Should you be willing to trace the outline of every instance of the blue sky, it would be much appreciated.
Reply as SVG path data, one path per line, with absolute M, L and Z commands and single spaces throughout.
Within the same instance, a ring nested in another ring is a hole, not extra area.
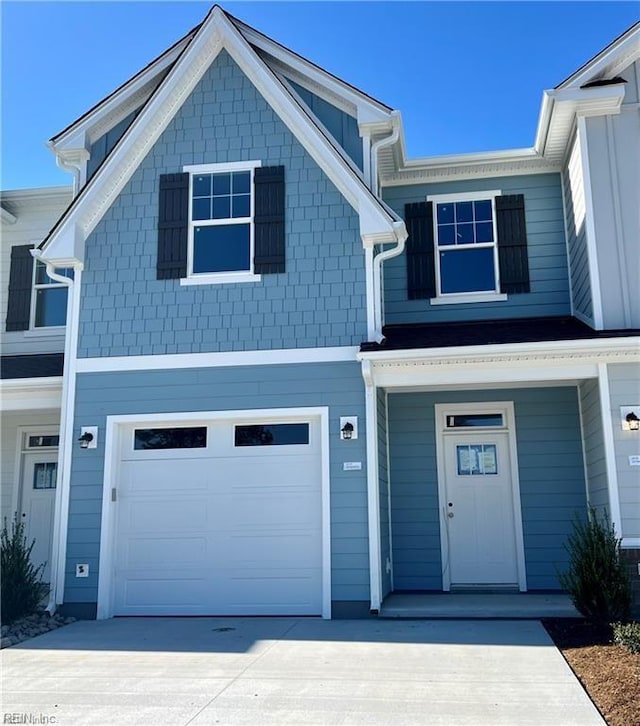
M 274 2 L 222 2 L 226 10 L 275 39 L 402 112 L 409 157 L 532 146 L 543 91 L 559 83 L 640 17 L 638 2 Z M 0 187 L 8 189 L 66 184 L 71 177 L 58 169 L 53 156 L 44 143 L 118 86 L 203 19 L 211 2 L 23 2 L 2 0 L 2 161 Z

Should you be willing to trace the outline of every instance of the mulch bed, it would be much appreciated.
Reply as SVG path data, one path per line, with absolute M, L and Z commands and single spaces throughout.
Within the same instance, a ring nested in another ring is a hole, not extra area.
M 608 726 L 640 726 L 640 655 L 634 655 L 624 648 L 613 643 L 613 634 L 609 625 L 598 626 L 579 619 L 544 619 L 543 623 L 554 642 L 561 652 L 591 698 L 602 714 Z

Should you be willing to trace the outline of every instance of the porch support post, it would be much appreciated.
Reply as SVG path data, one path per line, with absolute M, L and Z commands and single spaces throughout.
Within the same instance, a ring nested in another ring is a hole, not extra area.
M 600 407 L 604 444 L 609 506 L 609 516 L 617 537 L 622 537 L 622 526 L 617 474 L 615 460 L 615 450 L 609 384 L 607 364 L 598 364 L 598 376 Z
M 378 613 L 381 603 L 381 583 L 380 528 L 379 485 L 377 439 L 377 409 L 376 388 L 374 384 L 372 366 L 370 361 L 362 360 L 362 372 L 365 384 L 366 428 L 367 474 L 369 552 L 370 590 L 370 611 Z

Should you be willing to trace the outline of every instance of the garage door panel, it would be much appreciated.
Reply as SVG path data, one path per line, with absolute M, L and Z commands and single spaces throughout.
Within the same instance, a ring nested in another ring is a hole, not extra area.
M 229 447 L 231 423 L 210 425 L 207 450 L 197 448 L 191 458 L 184 448 L 175 458 L 166 451 L 123 452 L 118 484 L 114 609 L 117 615 L 320 615 L 322 610 L 322 507 L 320 446 Z
M 121 564 L 127 568 L 166 568 L 177 565 L 191 569 L 197 565 L 203 566 L 206 562 L 208 547 L 207 539 L 203 537 L 174 537 L 170 538 L 146 537 L 131 537 L 123 549 L 123 560 Z
M 232 497 L 229 503 L 229 517 L 225 524 L 221 523 L 225 528 L 234 529 L 239 528 L 243 529 L 258 528 L 284 529 L 314 527 L 318 526 L 318 515 L 321 505 L 321 498 L 319 494 L 312 496 L 305 494 L 291 493 L 285 497 L 277 493 L 261 492 L 259 496 L 249 497 Z
M 175 460 L 171 459 L 157 460 L 152 460 L 125 461 L 121 469 L 121 486 L 128 495 L 148 495 L 153 497 L 162 492 L 174 492 L 177 488 L 186 491 L 207 490 L 211 478 L 209 467 L 203 467 L 203 459 L 192 460 L 184 459 Z
M 320 567 L 321 563 L 317 546 L 320 532 L 302 532 L 289 534 L 280 534 L 269 532 L 262 534 L 248 534 L 244 536 L 235 534 L 228 538 L 214 540 L 214 546 L 222 551 L 223 545 L 227 553 L 227 561 L 230 567 L 237 571 L 261 567 L 285 569 L 285 564 L 287 568 Z
M 195 531 L 208 529 L 208 502 L 201 498 L 184 501 L 164 498 L 159 500 L 143 502 L 139 501 L 127 502 L 122 503 L 121 512 L 122 521 L 121 530 L 124 533 L 157 532 L 161 531 L 167 533 L 187 530 Z
M 316 489 L 314 478 L 309 476 L 309 470 L 317 468 L 317 457 L 306 456 L 291 456 L 285 459 L 279 456 L 261 456 L 250 459 L 237 457 L 224 459 L 224 464 L 231 466 L 234 472 L 234 478 L 230 483 L 233 490 L 249 488 L 260 490 L 266 488 L 286 491 L 292 488 L 307 491 Z
M 206 603 L 208 595 L 208 584 L 206 578 L 186 578 L 177 571 L 174 577 L 155 578 L 151 575 L 141 574 L 137 577 L 134 572 L 124 587 L 122 605 L 126 608 L 143 608 L 148 609 L 150 602 L 156 608 L 172 607 L 178 615 L 177 608 L 192 607 L 202 608 Z
M 233 576 L 228 579 L 230 597 L 228 603 L 232 614 L 249 605 L 257 611 L 263 612 L 270 608 L 274 609 L 268 614 L 317 614 L 317 602 L 319 595 L 317 584 L 318 578 L 310 576 L 307 571 L 298 573 L 294 571 L 287 575 L 271 575 L 256 571 L 244 577 Z

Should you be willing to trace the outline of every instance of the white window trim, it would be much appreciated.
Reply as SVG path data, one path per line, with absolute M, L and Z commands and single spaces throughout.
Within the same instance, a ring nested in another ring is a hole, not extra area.
M 65 325 L 49 326 L 36 326 L 37 291 L 40 290 L 54 289 L 61 288 L 68 289 L 66 285 L 55 281 L 40 284 L 36 283 L 36 273 L 39 261 L 34 258 L 32 273 L 32 289 L 30 309 L 30 314 L 29 331 L 23 331 L 33 337 L 41 336 L 54 335 L 65 331 Z M 46 267 L 44 263 L 40 263 L 45 267 L 45 275 L 46 273 Z M 67 306 L 69 296 L 67 292 Z
M 497 247 L 498 242 L 497 233 L 497 222 L 495 202 L 495 198 L 502 195 L 502 190 L 488 190 L 486 191 L 427 195 L 427 202 L 433 202 L 434 261 L 437 297 L 429 299 L 431 305 L 442 305 L 468 303 L 502 302 L 508 299 L 506 294 L 500 292 L 500 280 Z M 492 205 L 493 242 L 477 244 L 445 246 L 451 250 L 490 248 L 494 250 L 494 268 L 495 290 L 458 293 L 441 293 L 440 250 L 438 242 L 437 205 L 446 202 L 453 202 L 480 201 L 482 200 L 490 200 Z
M 255 252 L 255 211 L 254 170 L 262 166 L 261 160 L 183 166 L 183 172 L 189 173 L 188 230 L 187 277 L 179 279 L 181 286 L 257 282 L 261 281 L 261 275 L 255 274 L 253 269 Z M 207 220 L 193 220 L 192 215 L 193 191 L 193 179 L 195 174 L 203 174 L 226 173 L 237 171 L 250 171 L 250 217 Z M 231 224 L 249 224 L 250 233 L 249 248 L 249 269 L 236 271 L 193 273 L 193 264 L 194 230 L 196 223 L 200 226 L 227 226 Z

